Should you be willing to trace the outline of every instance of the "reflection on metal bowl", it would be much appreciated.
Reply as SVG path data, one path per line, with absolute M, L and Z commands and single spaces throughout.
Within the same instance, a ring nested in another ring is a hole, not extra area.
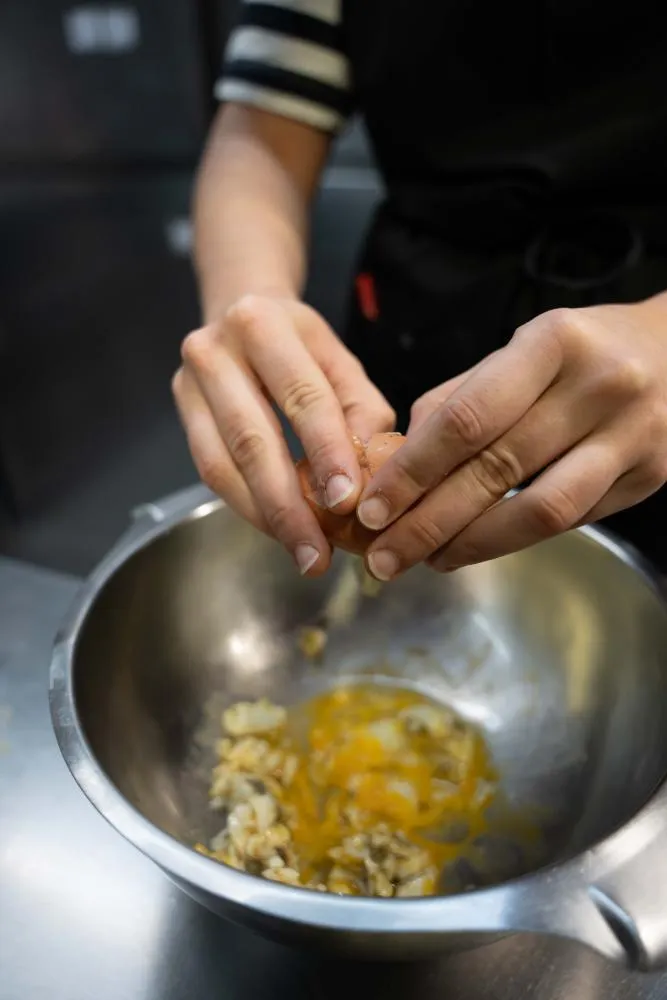
M 62 752 L 77 782 L 106 819 L 193 896 L 226 917 L 281 939 L 371 956 L 414 957 L 475 945 L 513 931 L 535 931 L 578 939 L 613 959 L 646 968 L 663 962 L 667 948 L 667 864 L 662 858 L 667 798 L 660 785 L 667 768 L 667 611 L 649 573 L 629 554 L 597 531 L 585 528 L 508 558 L 441 577 L 422 567 L 360 602 L 352 622 L 332 626 L 322 662 L 313 663 L 298 650 L 301 627 L 319 620 L 346 562 L 343 556 L 323 581 L 302 581 L 281 549 L 198 489 L 170 503 L 150 505 L 85 586 L 57 640 L 51 671 L 51 711 Z M 475 876 L 481 888 L 440 898 L 402 901 L 337 897 L 267 882 L 199 856 L 188 845 L 212 833 L 207 788 L 221 708 L 235 700 L 267 697 L 282 704 L 303 700 L 338 681 L 373 677 L 408 684 L 455 709 L 481 727 L 501 777 L 504 801 L 541 827 L 540 852 L 526 851 L 500 812 L 491 824 Z

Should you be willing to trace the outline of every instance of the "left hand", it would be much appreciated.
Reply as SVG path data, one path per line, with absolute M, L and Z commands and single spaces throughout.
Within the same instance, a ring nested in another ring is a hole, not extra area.
M 414 405 L 407 441 L 373 478 L 361 497 L 357 515 L 366 526 L 382 532 L 368 551 L 368 567 L 375 577 L 388 580 L 424 559 L 440 572 L 502 556 L 637 503 L 656 491 L 667 480 L 667 293 L 641 303 L 547 312 L 517 330 L 509 344 L 463 375 L 426 394 Z M 541 472 L 532 484 L 514 497 L 502 500 L 506 493 Z

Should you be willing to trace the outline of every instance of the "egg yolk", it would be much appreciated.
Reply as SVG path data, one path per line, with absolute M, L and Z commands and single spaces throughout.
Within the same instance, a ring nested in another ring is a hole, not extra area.
M 332 847 L 351 834 L 370 832 L 382 822 L 427 850 L 432 863 L 440 867 L 460 855 L 460 844 L 448 843 L 441 833 L 455 822 L 464 819 L 471 839 L 486 831 L 485 812 L 495 794 L 497 777 L 491 766 L 482 736 L 475 728 L 417 692 L 374 685 L 357 685 L 331 690 L 293 711 L 284 737 L 297 752 L 299 761 L 295 776 L 283 793 L 283 804 L 289 813 L 295 846 L 314 872 Z

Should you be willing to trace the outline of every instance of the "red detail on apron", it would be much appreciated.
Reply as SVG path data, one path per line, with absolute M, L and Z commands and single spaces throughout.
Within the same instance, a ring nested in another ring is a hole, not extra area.
M 376 322 L 379 317 L 379 310 L 376 292 L 375 282 L 373 276 L 367 273 L 362 273 L 357 276 L 355 282 L 356 289 L 359 307 L 365 319 L 371 322 Z

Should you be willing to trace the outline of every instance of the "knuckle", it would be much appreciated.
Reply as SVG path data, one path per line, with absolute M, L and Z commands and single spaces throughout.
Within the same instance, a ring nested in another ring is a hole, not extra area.
M 315 470 L 332 465 L 335 465 L 335 454 L 336 442 L 330 434 L 319 435 L 317 440 L 313 441 L 307 449 L 308 459 Z
M 253 337 L 264 330 L 271 307 L 263 297 L 255 294 L 246 294 L 234 303 L 227 311 L 225 317 L 226 322 L 240 330 L 248 337 Z
M 579 341 L 583 332 L 581 318 L 580 314 L 576 310 L 565 307 L 561 307 L 549 311 L 544 318 L 547 328 L 552 336 L 560 340 Z
M 577 355 L 589 345 L 590 339 L 590 332 L 589 325 L 579 310 L 564 307 L 560 307 L 549 311 L 519 330 L 517 334 L 522 337 L 534 339 L 536 333 L 546 351 L 556 351 L 561 358 L 572 354 Z
M 321 407 L 326 401 L 326 395 L 322 388 L 310 381 L 297 379 L 287 388 L 282 404 L 283 411 L 288 420 L 296 424 L 311 416 L 313 411 Z
M 189 333 L 184 339 L 181 346 L 181 357 L 184 364 L 194 368 L 205 368 L 209 365 L 212 345 L 210 333 L 207 328 L 202 328 Z
M 440 409 L 440 421 L 442 429 L 447 436 L 453 431 L 456 437 L 468 447 L 473 449 L 482 438 L 483 434 L 483 423 L 474 406 L 464 397 L 458 397 L 445 402 Z
M 226 478 L 219 463 L 209 456 L 195 453 L 193 456 L 194 463 L 201 480 L 206 486 L 219 496 L 224 497 L 226 484 Z
M 440 477 L 427 463 L 410 461 L 403 453 L 405 448 L 401 447 L 395 453 L 393 459 L 395 463 L 394 472 L 397 481 L 401 482 L 401 488 L 406 490 L 409 495 L 422 495 L 438 481 Z
M 655 457 L 644 466 L 638 474 L 637 488 L 643 490 L 653 492 L 661 488 L 667 481 L 667 455 Z
M 240 468 L 247 468 L 256 466 L 266 454 L 266 445 L 261 433 L 255 428 L 248 425 L 232 428 L 228 436 L 226 443 L 234 463 Z
M 521 464 L 510 448 L 498 443 L 481 450 L 469 464 L 470 471 L 476 482 L 484 492 L 495 498 L 502 496 L 519 485 L 523 479 Z
M 581 516 L 573 499 L 565 490 L 557 487 L 552 487 L 536 494 L 529 509 L 530 517 L 537 528 L 540 536 L 546 538 L 560 534 L 573 528 L 579 521 Z
M 488 554 L 477 543 L 456 540 L 455 546 L 449 554 L 448 552 L 449 557 L 454 564 L 462 566 L 473 565 L 483 562 L 488 558 Z
M 285 540 L 290 538 L 293 533 L 291 529 L 294 516 L 294 507 L 280 502 L 273 503 L 264 511 L 264 515 L 269 526 L 271 533 L 280 540 Z
M 613 374 L 613 385 L 626 398 L 635 399 L 645 394 L 652 384 L 653 378 L 644 360 L 634 356 L 627 356 L 616 363 Z
M 446 540 L 442 527 L 428 515 L 421 514 L 417 517 L 415 517 L 411 526 L 411 532 L 421 551 L 434 552 L 441 548 Z
M 411 420 L 419 421 L 424 421 L 432 414 L 443 407 L 446 397 L 440 390 L 434 389 L 424 394 L 413 403 L 410 412 Z

